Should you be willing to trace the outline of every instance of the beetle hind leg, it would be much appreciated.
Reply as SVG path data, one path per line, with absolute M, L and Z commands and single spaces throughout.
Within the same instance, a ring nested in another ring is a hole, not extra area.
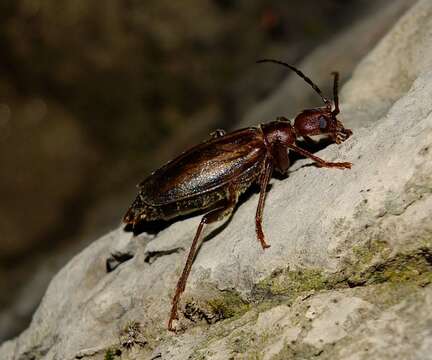
M 260 184 L 260 191 L 259 200 L 256 213 L 255 219 L 256 227 L 256 231 L 257 237 L 260 242 L 263 249 L 269 248 L 270 246 L 265 240 L 265 236 L 262 227 L 262 220 L 265 201 L 267 187 L 269 183 L 272 174 L 273 166 L 270 160 L 268 158 L 265 162 L 264 168 L 260 176 L 259 182 Z
M 172 300 L 172 306 L 168 326 L 168 330 L 175 331 L 173 324 L 173 321 L 178 319 L 178 306 L 181 295 L 184 291 L 186 286 L 186 283 L 192 267 L 193 261 L 201 244 L 200 240 L 204 225 L 212 223 L 223 219 L 231 215 L 237 202 L 238 196 L 236 190 L 232 187 L 230 187 L 228 197 L 223 204 L 215 208 L 203 216 L 198 227 L 194 238 L 182 273 L 178 281 L 173 299 Z

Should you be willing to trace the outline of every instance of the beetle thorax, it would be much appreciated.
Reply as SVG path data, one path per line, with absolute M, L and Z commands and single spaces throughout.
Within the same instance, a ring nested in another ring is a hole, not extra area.
M 289 122 L 285 121 L 276 121 L 265 124 L 262 124 L 261 127 L 267 146 L 271 146 L 275 144 L 283 145 L 288 144 L 293 144 L 295 141 L 295 133 L 293 128 Z

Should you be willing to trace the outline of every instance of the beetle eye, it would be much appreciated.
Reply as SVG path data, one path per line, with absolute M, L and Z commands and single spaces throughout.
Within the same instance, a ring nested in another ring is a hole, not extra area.
M 327 125 L 327 121 L 324 116 L 320 116 L 319 119 L 319 126 L 321 130 L 322 130 L 326 129 Z

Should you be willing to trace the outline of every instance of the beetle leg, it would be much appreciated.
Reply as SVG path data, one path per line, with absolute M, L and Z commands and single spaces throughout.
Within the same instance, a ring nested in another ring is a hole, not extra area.
M 269 158 L 267 158 L 265 162 L 264 168 L 260 176 L 260 193 L 258 205 L 255 218 L 256 226 L 256 231 L 257 237 L 261 244 L 263 249 L 270 247 L 270 245 L 266 243 L 264 234 L 262 228 L 262 217 L 263 213 L 266 194 L 267 187 L 269 183 L 272 174 L 273 166 Z
M 288 147 L 294 151 L 306 157 L 308 157 L 315 161 L 319 166 L 324 167 L 332 167 L 342 169 L 350 169 L 352 164 L 348 162 L 328 162 L 297 146 L 289 143 Z
M 201 244 L 199 241 L 204 225 L 221 220 L 228 216 L 232 213 L 237 201 L 238 196 L 234 188 L 230 186 L 228 196 L 225 204 L 218 207 L 205 214 L 201 220 L 192 243 L 182 274 L 177 283 L 175 294 L 172 301 L 172 306 L 168 326 L 168 330 L 175 331 L 173 325 L 173 321 L 178 319 L 177 309 L 181 294 L 184 292 L 187 280 L 191 270 L 193 261 L 198 250 Z
M 210 137 L 213 139 L 221 137 L 225 135 L 226 134 L 225 130 L 221 129 L 216 129 L 216 130 L 210 133 Z
M 275 142 L 272 147 L 271 153 L 272 153 L 274 165 L 277 170 L 282 174 L 286 174 L 287 171 L 290 165 L 290 162 L 286 145 L 284 145 L 278 142 Z

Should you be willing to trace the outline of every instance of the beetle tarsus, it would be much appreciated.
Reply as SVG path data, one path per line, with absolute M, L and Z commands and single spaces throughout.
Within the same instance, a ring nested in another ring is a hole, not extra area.
M 262 238 L 261 240 L 260 238 L 261 245 L 263 249 L 263 250 L 267 249 L 271 247 L 271 245 L 267 243 L 266 242 L 264 238 Z
M 174 314 L 171 313 L 170 320 L 169 318 L 168 325 L 168 330 L 174 332 L 176 332 L 176 328 L 173 325 L 173 321 L 179 320 L 178 319 L 178 317 L 176 313 Z
M 315 165 L 319 167 L 336 168 L 344 170 L 345 169 L 351 169 L 352 165 L 352 163 L 346 162 L 335 162 L 337 163 L 329 162 L 325 162 L 325 164 L 321 163 L 315 163 Z
M 352 163 L 348 162 L 337 162 L 335 163 L 328 163 L 326 164 L 331 165 L 327 167 L 332 167 L 342 169 L 351 169 L 352 165 Z

